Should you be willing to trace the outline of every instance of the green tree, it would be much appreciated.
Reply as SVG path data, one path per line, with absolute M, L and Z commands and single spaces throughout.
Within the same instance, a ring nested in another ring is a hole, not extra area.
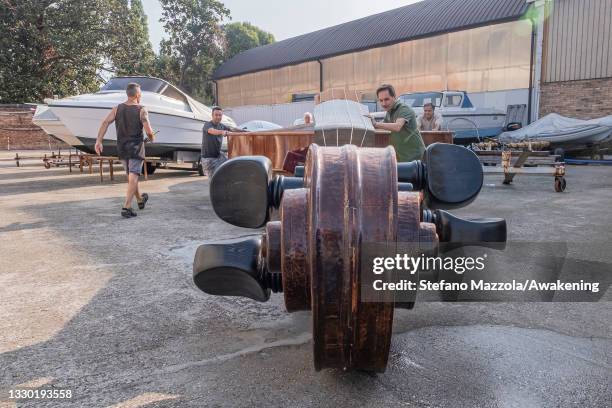
M 275 40 L 273 35 L 247 22 L 237 22 L 228 24 L 223 27 L 226 41 L 226 58 L 229 59 L 241 52 L 249 49 L 268 44 L 273 43 Z
M 0 100 L 5 103 L 35 102 L 54 95 L 64 96 L 96 90 L 100 81 L 98 73 L 101 66 L 104 53 L 104 45 L 98 40 L 107 34 L 105 0 L 0 0 Z
M 149 75 L 153 73 L 155 62 L 155 56 L 149 39 L 147 18 L 140 0 L 111 0 L 109 4 L 110 10 L 108 24 L 113 27 L 112 33 L 109 37 L 108 46 L 108 54 L 113 67 L 109 69 L 118 75 Z
M 158 61 L 158 69 L 162 68 L 164 78 L 176 78 L 172 82 L 188 93 L 197 98 L 206 101 L 211 101 L 210 78 L 214 69 L 222 59 L 223 53 L 223 34 L 220 24 L 224 18 L 229 17 L 229 12 L 219 0 L 159 0 L 162 7 L 162 16 L 161 21 L 169 38 L 161 42 L 160 49 L 160 61 Z

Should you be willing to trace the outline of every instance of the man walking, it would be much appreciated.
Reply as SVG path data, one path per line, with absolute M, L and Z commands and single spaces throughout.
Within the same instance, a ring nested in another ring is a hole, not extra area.
M 425 149 L 423 141 L 417 128 L 415 112 L 407 105 L 396 99 L 396 94 L 392 85 L 382 85 L 376 91 L 377 97 L 382 108 L 387 112 L 383 123 L 374 122 L 374 127 L 378 129 L 383 129 L 391 132 L 391 143 L 395 149 L 399 163 L 421 159 Z
M 142 172 L 145 156 L 143 128 L 151 142 L 154 141 L 155 136 L 150 124 L 146 108 L 140 104 L 141 96 L 140 84 L 130 83 L 126 87 L 127 101 L 113 108 L 104 120 L 99 130 L 95 146 L 96 153 L 100 156 L 103 150 L 102 141 L 109 125 L 115 121 L 117 140 L 117 149 L 118 155 L 123 164 L 128 175 L 128 181 L 126 198 L 120 214 L 126 218 L 136 217 L 137 213 L 130 207 L 134 196 L 137 201 L 139 209 L 144 209 L 149 197 L 147 193 L 140 194 L 138 185 L 139 177 Z
M 221 149 L 223 138 L 231 134 L 231 128 L 221 123 L 223 118 L 223 109 L 215 105 L 212 109 L 212 116 L 211 121 L 205 122 L 203 129 L 203 133 L 200 162 L 198 168 L 199 176 L 207 175 L 211 177 L 214 172 L 223 162 L 227 160 L 227 155 Z

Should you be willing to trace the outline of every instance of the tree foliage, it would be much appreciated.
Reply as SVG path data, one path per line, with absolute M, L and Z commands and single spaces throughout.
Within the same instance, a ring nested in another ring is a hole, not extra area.
M 140 0 L 109 0 L 109 6 L 110 10 L 108 24 L 114 27 L 109 38 L 108 56 L 112 64 L 111 71 L 118 75 L 146 75 L 151 73 L 155 66 L 155 56 L 149 39 L 147 18 Z
M 162 20 L 168 39 L 162 41 L 160 48 L 160 53 L 166 61 L 163 66 L 179 68 L 173 74 L 176 78 L 176 84 L 182 89 L 197 98 L 204 100 L 210 100 L 210 78 L 214 69 L 222 59 L 223 53 L 223 35 L 220 25 L 223 19 L 229 16 L 229 10 L 218 0 L 159 0 L 162 7 Z
M 249 23 L 233 23 L 222 26 L 223 20 L 229 17 L 229 11 L 219 0 L 159 0 L 162 7 L 162 23 L 168 37 L 160 43 L 159 56 L 153 52 L 149 38 L 147 18 L 141 0 L 0 0 L 0 103 L 42 102 L 44 98 L 56 96 L 63 97 L 97 90 L 104 79 L 114 75 L 150 75 L 166 79 L 196 98 L 209 103 L 212 99 L 211 77 L 215 68 L 225 60 L 244 50 L 273 42 L 274 36 Z
M 275 40 L 273 35 L 255 26 L 248 22 L 236 22 L 234 23 L 226 24 L 224 27 L 225 38 L 226 42 L 226 52 L 225 54 L 227 59 L 231 58 L 241 52 L 249 49 L 268 44 L 273 43 Z
M 91 91 L 97 88 L 99 83 L 98 71 L 105 45 L 98 40 L 107 34 L 106 15 L 103 0 L 0 0 L 0 96 L 2 103 L 37 101 L 56 95 L 62 96 Z

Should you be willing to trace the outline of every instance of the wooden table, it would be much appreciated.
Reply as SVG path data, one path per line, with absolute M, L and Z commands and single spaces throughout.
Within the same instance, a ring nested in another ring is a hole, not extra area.
M 284 130 L 276 132 L 272 131 L 256 132 L 246 132 L 239 134 L 228 136 L 228 157 L 232 158 L 240 156 L 261 155 L 268 157 L 272 161 L 273 170 L 282 170 L 284 160 L 288 152 L 307 147 L 314 142 L 315 136 L 315 132 L 311 130 L 296 130 L 292 131 Z M 375 136 L 374 143 L 377 147 L 384 147 L 390 145 L 390 133 L 385 131 L 377 131 Z
M 426 147 L 431 144 L 436 143 L 443 143 L 454 144 L 454 133 L 450 131 L 421 131 L 421 136 Z
M 272 162 L 273 169 L 279 171 L 283 169 L 283 163 L 288 152 L 294 151 L 308 146 L 315 141 L 315 132 L 312 130 L 281 130 L 277 132 L 273 131 L 247 132 L 228 136 L 228 156 L 231 158 L 242 156 L 261 155 L 268 157 Z M 426 146 L 434 143 L 448 143 L 452 144 L 454 139 L 454 133 L 447 131 L 436 131 L 432 132 L 420 132 Z M 387 147 L 390 143 L 390 133 L 386 131 L 381 131 L 377 130 L 375 135 L 374 144 L 377 147 Z
M 314 135 L 314 131 L 292 131 L 268 132 L 246 132 L 233 136 L 228 136 L 228 154 L 229 158 L 241 156 L 262 155 L 268 157 L 272 162 L 273 169 L 277 170 L 282 168 L 285 156 L 290 151 L 309 146 L 312 142 Z

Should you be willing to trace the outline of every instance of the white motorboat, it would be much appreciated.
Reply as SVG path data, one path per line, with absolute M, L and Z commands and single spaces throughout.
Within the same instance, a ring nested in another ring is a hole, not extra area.
M 460 143 L 466 143 L 478 139 L 497 136 L 504 130 L 506 119 L 506 113 L 500 110 L 486 108 L 474 107 L 466 91 L 443 91 L 441 92 L 426 92 L 403 94 L 399 96 L 399 100 L 411 107 L 415 112 L 417 116 L 423 113 L 423 105 L 430 102 L 436 107 L 434 112 L 442 117 L 442 130 L 450 130 L 455 132 L 455 142 Z M 383 120 L 386 112 L 378 112 L 371 115 L 377 120 Z
M 125 90 L 128 83 L 133 82 L 140 84 L 142 92 L 141 104 L 147 108 L 152 128 L 157 132 L 155 142 L 146 145 L 146 155 L 172 159 L 175 152 L 200 152 L 202 140 L 202 129 L 205 121 L 211 120 L 212 109 L 195 100 L 166 81 L 151 77 L 117 77 L 108 81 L 97 93 L 80 95 L 61 99 L 46 99 L 46 105 L 39 105 L 33 118 L 33 122 L 49 134 L 80 150 L 93 154 L 98 128 L 111 109 L 126 100 Z M 103 142 L 105 155 L 116 155 L 116 134 L 114 125 L 110 125 Z M 223 123 L 229 126 L 237 126 L 231 118 L 224 116 Z
M 268 121 L 260 120 L 252 120 L 239 125 L 238 127 L 243 130 L 254 132 L 273 130 L 280 129 L 283 127 L 277 124 Z

